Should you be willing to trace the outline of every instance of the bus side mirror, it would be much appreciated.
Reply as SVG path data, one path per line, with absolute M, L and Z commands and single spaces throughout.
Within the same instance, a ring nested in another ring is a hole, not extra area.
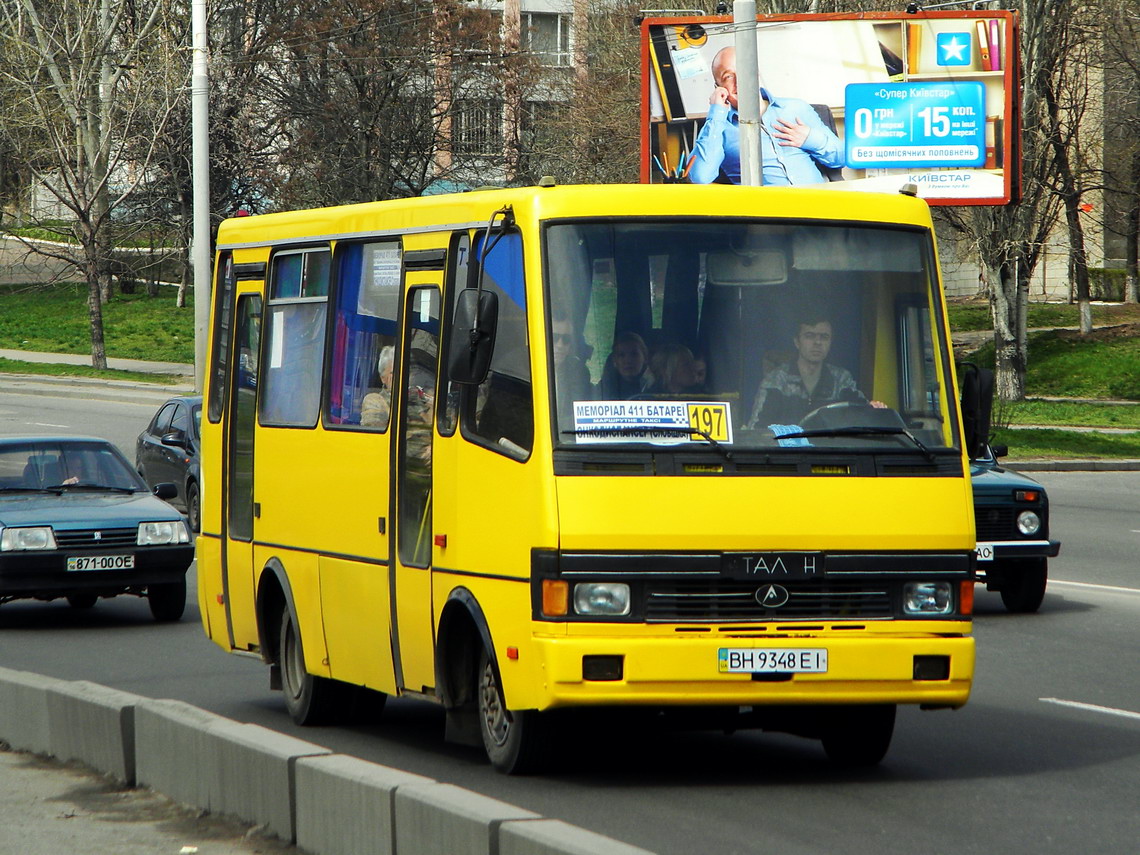
M 993 396 L 994 376 L 992 371 L 980 368 L 970 363 L 963 363 L 961 374 L 961 405 L 965 445 L 971 459 L 977 459 L 982 456 L 989 437 Z
M 486 379 L 493 351 L 498 310 L 497 295 L 489 291 L 466 287 L 458 295 L 455 309 L 449 353 L 449 379 L 454 382 L 479 385 Z

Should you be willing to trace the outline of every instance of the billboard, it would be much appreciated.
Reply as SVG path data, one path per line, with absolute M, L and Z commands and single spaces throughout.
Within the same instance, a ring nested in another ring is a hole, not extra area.
M 1017 106 L 1017 12 L 919 11 L 915 13 L 874 13 L 758 16 L 756 30 L 762 113 L 760 135 L 763 184 L 815 184 L 839 191 L 895 191 L 910 182 L 930 204 L 998 205 L 1017 200 L 1019 193 L 1019 126 Z M 740 175 L 736 96 L 750 82 L 736 79 L 736 27 L 729 16 L 646 18 L 642 23 L 643 92 L 642 181 L 656 183 L 738 183 Z

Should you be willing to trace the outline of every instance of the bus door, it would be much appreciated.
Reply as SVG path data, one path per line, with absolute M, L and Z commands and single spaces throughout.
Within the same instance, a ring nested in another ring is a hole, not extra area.
M 254 446 L 262 308 L 262 296 L 248 293 L 238 295 L 235 315 L 233 353 L 228 394 L 228 415 L 224 434 L 225 452 L 224 458 L 225 472 L 222 496 L 223 544 L 223 588 L 231 647 L 244 648 L 256 640 L 256 627 L 251 638 L 248 627 L 239 628 L 235 633 L 234 615 L 254 615 L 252 574 L 255 507 L 254 500 Z
M 433 540 L 432 513 L 432 459 L 440 329 L 440 289 L 438 285 L 415 285 L 408 290 L 403 314 L 397 408 L 398 428 L 393 458 L 394 486 L 394 554 L 391 567 L 394 648 L 398 685 L 418 692 L 435 686 L 434 667 L 431 563 Z

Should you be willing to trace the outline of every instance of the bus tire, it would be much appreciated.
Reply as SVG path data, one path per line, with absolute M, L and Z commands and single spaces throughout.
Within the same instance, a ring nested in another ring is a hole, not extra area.
M 494 663 L 485 648 L 480 654 L 476 677 L 479 726 L 485 751 L 492 765 L 496 770 L 506 774 L 526 774 L 540 771 L 547 761 L 548 743 L 544 733 L 546 722 L 540 713 L 533 710 L 507 712 Z
M 1037 612 L 1043 601 L 1047 586 L 1047 558 L 1032 558 L 1030 559 L 1008 559 L 1002 562 L 999 591 L 1002 601 L 1008 612 L 1025 614 Z
M 180 620 L 184 613 L 187 595 L 187 588 L 185 576 L 174 582 L 149 585 L 147 589 L 147 598 L 152 616 L 157 622 L 172 622 Z
M 312 726 L 330 723 L 337 708 L 337 684 L 332 680 L 307 673 L 299 633 L 290 611 L 286 606 L 281 617 L 278 653 L 282 689 L 289 714 L 297 725 Z
M 830 712 L 824 725 L 821 737 L 824 750 L 830 760 L 838 765 L 849 767 L 869 767 L 879 764 L 889 748 L 892 737 L 896 714 L 896 705 L 869 705 L 838 708 Z

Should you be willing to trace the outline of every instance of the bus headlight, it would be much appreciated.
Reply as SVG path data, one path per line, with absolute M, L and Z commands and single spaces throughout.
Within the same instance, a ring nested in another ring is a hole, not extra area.
M 14 527 L 3 528 L 0 534 L 0 551 L 53 550 L 57 548 L 52 528 L 46 527 Z
M 167 545 L 190 542 L 189 534 L 185 525 L 182 521 L 163 521 L 159 522 L 145 522 L 138 524 L 137 545 L 142 546 Z
M 906 615 L 941 615 L 950 614 L 953 610 L 952 584 L 948 582 L 914 582 L 905 584 L 903 591 L 903 610 Z
M 1017 526 L 1019 531 L 1026 536 L 1031 536 L 1037 534 L 1041 527 L 1041 520 L 1039 516 L 1035 511 L 1029 510 L 1025 510 L 1020 512 L 1017 518 Z
M 625 583 L 603 582 L 593 582 L 591 583 L 579 583 L 574 586 L 574 606 L 576 614 L 595 616 L 622 616 L 630 613 L 630 586 Z

